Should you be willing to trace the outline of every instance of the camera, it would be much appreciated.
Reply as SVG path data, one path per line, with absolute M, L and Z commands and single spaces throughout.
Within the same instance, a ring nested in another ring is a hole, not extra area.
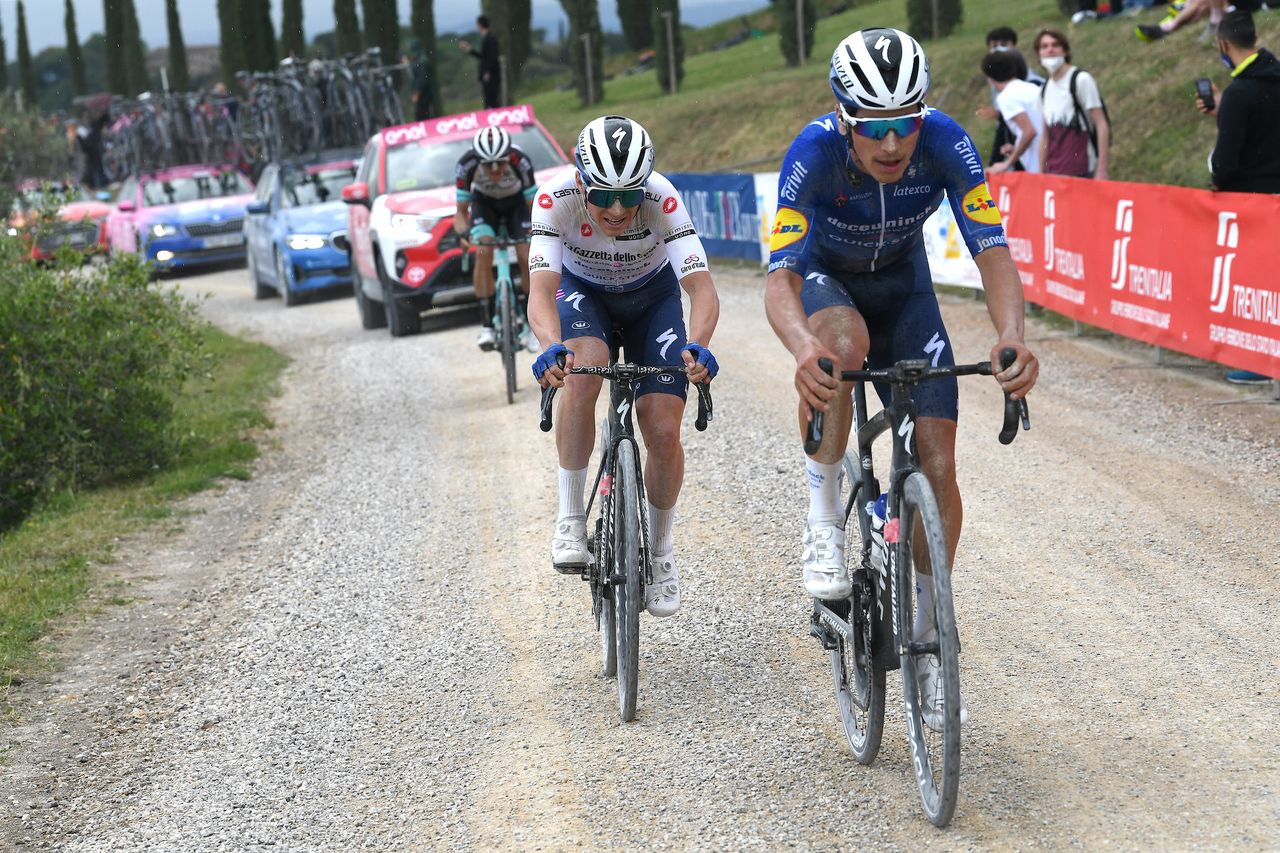
M 1195 81 L 1196 92 L 1203 103 L 1206 110 L 1211 111 L 1215 108 L 1215 101 L 1210 81 L 1206 78 L 1200 78 Z

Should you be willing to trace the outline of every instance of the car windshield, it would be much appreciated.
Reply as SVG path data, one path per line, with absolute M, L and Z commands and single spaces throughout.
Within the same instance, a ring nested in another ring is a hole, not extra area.
M 283 175 L 281 196 L 283 208 L 307 206 L 340 199 L 342 187 L 352 182 L 356 172 L 356 165 L 352 164 L 345 166 L 327 166 L 305 172 L 298 170 L 290 170 Z
M 83 189 L 79 185 L 51 182 L 38 187 L 30 187 L 21 191 L 15 200 L 13 205 L 16 210 L 29 210 L 47 206 L 54 207 L 63 205 L 71 202 L 83 200 L 85 196 Z
M 458 161 L 471 146 L 471 139 L 465 138 L 446 142 L 430 141 L 393 147 L 387 152 L 386 175 L 386 189 L 390 192 L 446 186 L 455 183 L 455 172 Z M 530 157 L 535 169 L 539 170 L 561 165 L 565 162 L 545 135 L 535 125 L 508 128 L 514 142 Z
M 252 188 L 242 174 L 234 171 L 226 171 L 219 173 L 198 173 L 165 179 L 154 179 L 142 185 L 143 206 L 156 206 L 229 196 L 251 192 Z

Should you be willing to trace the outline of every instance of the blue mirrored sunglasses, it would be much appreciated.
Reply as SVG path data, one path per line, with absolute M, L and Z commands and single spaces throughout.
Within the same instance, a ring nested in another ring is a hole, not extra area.
M 644 188 L 623 190 L 605 189 L 588 189 L 587 194 L 587 201 L 594 206 L 606 209 L 612 207 L 615 201 L 620 202 L 625 209 L 639 206 L 644 200 Z
M 876 140 L 882 140 L 892 131 L 902 139 L 918 132 L 923 123 L 926 109 L 922 107 L 919 112 L 903 116 L 888 118 L 859 118 L 843 113 L 844 120 L 857 135 Z

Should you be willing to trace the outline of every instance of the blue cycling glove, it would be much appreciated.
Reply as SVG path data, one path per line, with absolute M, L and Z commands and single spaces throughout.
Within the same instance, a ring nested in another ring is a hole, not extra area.
M 557 365 L 557 356 L 561 354 L 573 355 L 571 351 L 562 343 L 556 343 L 549 346 L 533 363 L 532 369 L 535 381 L 541 383 L 544 372 Z
M 710 378 L 714 379 L 718 372 L 718 363 L 716 359 L 709 349 L 697 343 L 690 342 L 683 348 L 693 355 L 698 364 L 705 366 L 709 373 Z

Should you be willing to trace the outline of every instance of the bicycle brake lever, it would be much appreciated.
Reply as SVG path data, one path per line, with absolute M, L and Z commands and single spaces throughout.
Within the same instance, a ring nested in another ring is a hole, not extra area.
M 549 432 L 553 426 L 552 402 L 558 389 L 554 386 L 549 385 L 542 390 L 540 409 L 540 431 Z M 556 358 L 557 364 L 560 368 L 564 367 L 566 360 L 564 353 L 559 353 Z
M 804 449 L 807 455 L 811 456 L 817 453 L 821 446 L 823 438 L 824 420 L 824 413 L 818 409 L 811 409 L 811 419 L 807 428 Z M 818 358 L 818 367 L 828 374 L 832 374 L 834 366 L 831 360 L 826 358 Z
M 1004 392 L 1005 401 L 1004 422 L 999 437 L 1000 444 L 1009 445 L 1016 438 L 1020 419 L 1023 429 L 1030 430 L 1029 411 L 1025 399 L 1015 400 L 1011 399 L 1009 392 Z M 1011 348 L 1005 348 L 998 354 L 1002 370 L 1006 369 L 1016 361 L 1016 351 Z

